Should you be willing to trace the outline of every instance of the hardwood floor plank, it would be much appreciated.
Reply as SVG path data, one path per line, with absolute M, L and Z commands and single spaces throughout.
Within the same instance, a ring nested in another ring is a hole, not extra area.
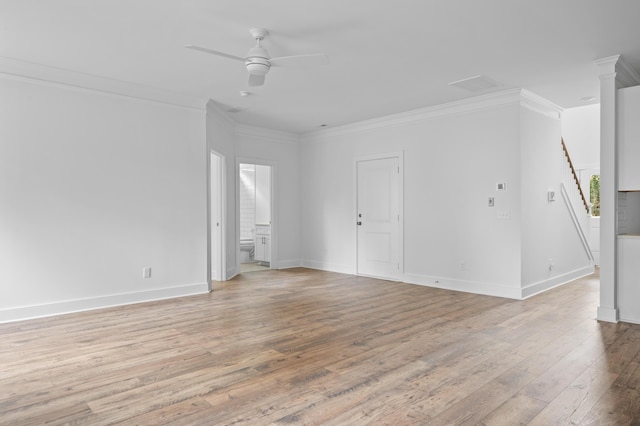
M 581 421 L 579 424 L 584 425 L 635 425 L 640 424 L 640 393 L 635 390 L 617 386 L 613 386 L 607 390 L 594 406 Z
M 64 404 L 56 402 L 53 404 L 49 404 L 42 409 L 33 411 L 29 410 L 29 416 L 25 417 L 21 411 L 8 412 L 0 414 L 0 424 L 7 425 L 33 426 L 40 425 L 58 425 L 81 424 L 89 416 L 93 414 L 87 405 L 80 402 L 78 403 Z
M 203 366 L 199 369 L 160 381 L 148 384 L 105 397 L 89 400 L 88 405 L 96 413 L 119 410 L 131 410 L 133 415 L 139 415 L 146 411 L 154 410 L 198 396 L 205 395 L 217 389 L 226 387 L 244 378 L 256 375 L 253 365 L 281 355 L 272 351 L 268 351 L 258 354 L 247 354 L 245 358 L 236 363 L 216 366 Z M 137 410 L 131 407 L 140 407 Z
M 555 398 L 571 383 L 578 377 L 584 373 L 605 351 L 603 343 L 595 339 L 591 339 L 579 345 L 524 388 L 521 393 L 530 397 L 547 402 L 551 402 Z
M 521 394 L 517 394 L 503 403 L 502 405 L 493 411 L 478 423 L 479 425 L 494 426 L 499 426 L 526 425 L 546 406 L 545 402 Z M 563 424 L 555 422 L 551 424 Z
M 207 420 L 211 412 L 212 408 L 206 401 L 199 397 L 195 397 L 178 403 L 128 419 L 129 424 L 144 425 L 160 424 L 165 425 L 177 422 L 182 425 L 191 424 L 198 420 Z M 92 421 L 99 422 L 99 418 L 93 418 Z M 105 420 L 108 420 L 108 416 L 105 416 Z
M 592 367 L 587 369 L 584 373 L 577 378 L 562 392 L 547 405 L 529 424 L 532 426 L 543 426 L 555 423 L 570 424 L 579 424 L 604 393 L 608 390 L 618 377 L 617 374 L 601 371 Z
M 640 340 L 640 329 L 634 328 L 627 328 L 607 349 L 597 361 L 597 368 L 614 373 L 620 373 L 635 359 L 640 359 L 640 349 L 637 345 L 638 340 Z
M 523 301 L 509 300 L 295 267 L 290 270 L 254 272 L 214 286 L 213 293 L 0 325 L 0 424 L 134 424 L 219 425 L 246 424 L 365 425 L 482 424 L 632 424 L 640 421 L 640 325 L 599 323 L 593 319 L 599 301 L 597 275 L 578 280 Z
M 63 388 L 53 388 L 40 392 L 34 392 L 0 402 L 0 424 L 7 425 L 28 423 L 42 424 L 50 421 L 63 422 L 69 416 L 75 416 L 79 413 L 83 418 L 87 407 L 86 399 L 99 398 L 120 394 L 136 387 L 138 383 L 137 378 L 131 378 L 121 382 L 110 382 L 100 387 L 94 387 L 88 391 L 80 393 L 76 391 Z
M 434 417 L 432 421 L 433 424 L 479 424 L 481 420 L 499 407 L 506 401 L 513 397 L 516 393 L 533 380 L 535 376 L 525 370 L 514 367 L 477 389 L 466 397 L 455 403 L 441 413 Z
M 438 368 L 438 374 L 446 373 L 447 377 L 443 377 L 436 381 L 437 385 L 435 388 L 430 376 L 417 383 L 419 394 L 412 398 L 413 405 L 410 411 L 429 415 L 431 417 L 435 417 L 457 403 L 480 389 L 487 383 L 491 381 L 520 362 L 522 358 L 508 354 L 508 350 L 486 353 L 482 362 L 470 365 L 463 364 L 454 370 L 447 372 L 447 369 Z

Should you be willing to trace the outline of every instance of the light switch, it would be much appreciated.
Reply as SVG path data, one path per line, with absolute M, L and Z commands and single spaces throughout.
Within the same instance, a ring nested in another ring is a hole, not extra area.
M 488 200 L 488 206 L 490 207 L 494 207 L 495 203 L 494 201 L 494 197 L 489 197 Z

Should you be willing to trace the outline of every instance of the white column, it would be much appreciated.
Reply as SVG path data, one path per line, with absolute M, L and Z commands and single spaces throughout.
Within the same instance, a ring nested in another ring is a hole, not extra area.
M 597 319 L 612 322 L 617 322 L 619 317 L 617 296 L 618 284 L 617 224 L 618 206 L 618 175 L 617 158 L 618 144 L 616 131 L 617 121 L 617 89 L 631 86 L 640 85 L 640 74 L 625 64 L 620 55 L 616 55 L 595 61 L 600 71 L 601 132 L 600 199 L 601 203 L 600 236 L 601 241 L 600 254 L 600 303 L 597 314 Z
M 613 322 L 618 322 L 617 295 L 617 187 L 617 155 L 616 132 L 616 64 L 619 59 L 619 55 L 611 57 L 602 59 L 595 62 L 600 72 L 600 111 L 601 117 L 600 140 L 600 245 L 601 258 L 600 263 L 600 304 L 597 310 L 597 320 Z

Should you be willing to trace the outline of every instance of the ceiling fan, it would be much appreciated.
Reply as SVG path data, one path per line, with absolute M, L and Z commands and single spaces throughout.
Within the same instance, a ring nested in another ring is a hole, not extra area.
M 191 49 L 223 57 L 230 59 L 244 62 L 249 75 L 248 86 L 260 86 L 264 84 L 266 74 L 272 66 L 277 66 L 293 64 L 306 65 L 312 65 L 326 63 L 328 59 L 327 55 L 322 53 L 318 54 L 308 54 L 270 58 L 268 52 L 262 47 L 261 42 L 269 32 L 265 29 L 261 28 L 257 28 L 248 30 L 257 43 L 255 47 L 251 48 L 245 57 L 241 57 L 226 53 L 194 45 L 185 45 L 185 47 Z

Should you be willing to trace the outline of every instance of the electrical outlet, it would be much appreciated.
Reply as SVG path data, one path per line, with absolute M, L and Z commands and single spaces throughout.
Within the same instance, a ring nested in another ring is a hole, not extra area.
M 144 267 L 143 270 L 143 278 L 150 278 L 151 276 L 151 271 L 152 273 L 151 267 Z

